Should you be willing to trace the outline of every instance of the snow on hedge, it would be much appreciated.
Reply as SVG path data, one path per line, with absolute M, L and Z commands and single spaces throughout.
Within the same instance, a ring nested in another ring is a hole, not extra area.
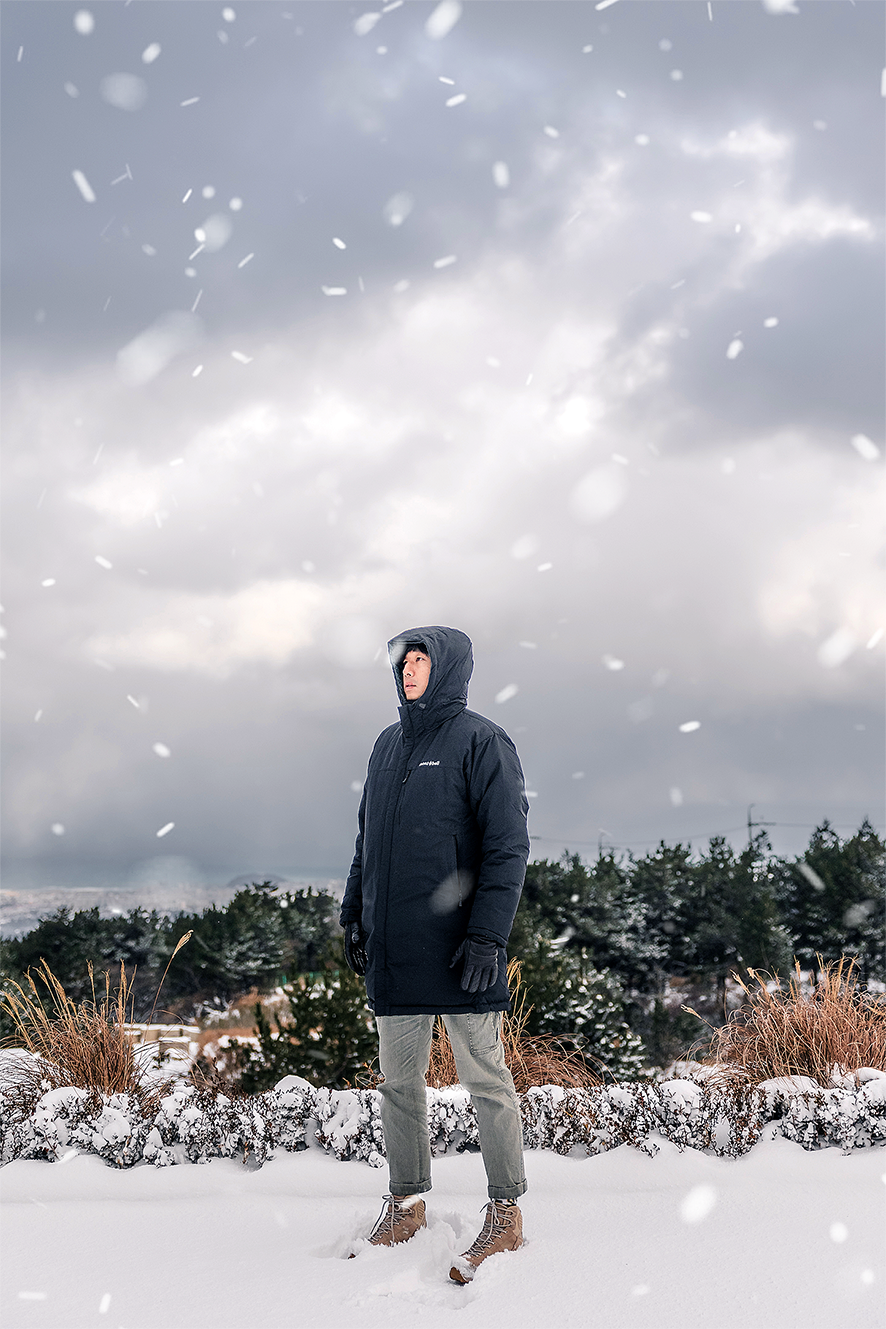
M 380 1168 L 386 1158 L 377 1091 L 316 1088 L 297 1076 L 287 1076 L 273 1090 L 253 1097 L 232 1097 L 179 1080 L 149 1115 L 131 1094 L 104 1095 L 74 1087 L 52 1089 L 30 1104 L 8 1089 L 0 1097 L 0 1164 L 20 1158 L 57 1161 L 78 1153 L 95 1154 L 119 1169 L 145 1161 L 158 1167 L 235 1156 L 259 1166 L 277 1150 L 297 1151 L 316 1146 L 341 1160 L 358 1159 Z M 886 1143 L 886 1072 L 866 1068 L 842 1078 L 840 1086 L 824 1089 L 802 1076 L 771 1080 L 756 1087 L 737 1087 L 685 1078 L 587 1089 L 533 1088 L 521 1096 L 525 1147 L 565 1153 L 598 1154 L 628 1142 L 649 1154 L 657 1153 L 656 1137 L 723 1157 L 740 1157 L 756 1143 L 765 1127 L 811 1150 L 834 1145 L 844 1152 Z M 468 1092 L 455 1087 L 427 1091 L 429 1130 L 435 1155 L 478 1146 L 477 1122 Z

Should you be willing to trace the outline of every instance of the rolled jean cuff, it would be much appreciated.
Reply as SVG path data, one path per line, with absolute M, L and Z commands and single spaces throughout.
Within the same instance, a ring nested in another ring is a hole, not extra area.
M 528 1188 L 528 1184 L 525 1178 L 521 1182 L 514 1186 L 503 1187 L 490 1185 L 488 1189 L 489 1200 L 515 1200 L 524 1194 Z
M 416 1184 L 395 1182 L 392 1178 L 390 1181 L 390 1192 L 392 1196 L 408 1196 L 425 1193 L 432 1188 L 432 1183 L 430 1179 Z

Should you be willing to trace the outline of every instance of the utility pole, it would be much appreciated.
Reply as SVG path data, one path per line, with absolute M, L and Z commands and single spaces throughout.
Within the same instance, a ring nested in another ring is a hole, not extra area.
M 754 821 L 752 815 L 752 811 L 755 804 L 751 803 L 748 807 L 747 819 L 748 835 L 748 850 L 753 851 L 754 829 L 775 825 L 775 822 L 767 821 Z

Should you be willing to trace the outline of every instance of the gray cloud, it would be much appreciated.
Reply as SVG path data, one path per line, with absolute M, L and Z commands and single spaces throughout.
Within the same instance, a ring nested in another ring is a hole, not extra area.
M 882 805 L 880 624 L 882 460 L 865 460 L 849 441 L 862 432 L 883 452 L 880 7 L 821 3 L 778 17 L 755 5 L 698 5 L 470 4 L 438 42 L 423 31 L 433 5 L 403 5 L 358 37 L 347 6 L 250 4 L 228 25 L 213 6 L 176 4 L 96 8 L 93 34 L 76 34 L 70 5 L 10 6 L 5 19 L 5 202 L 7 742 L 6 850 L 14 861 L 49 862 L 55 874 L 92 860 L 124 874 L 162 851 L 233 874 L 346 863 L 367 749 L 395 705 L 382 643 L 408 622 L 453 622 L 473 635 L 478 665 L 470 701 L 514 733 L 526 767 L 539 853 L 599 839 L 631 844 L 738 827 L 752 801 L 791 846 L 823 815 L 852 824 Z M 130 111 L 101 99 L 102 78 L 123 70 L 145 81 L 144 106 Z M 148 356 L 127 373 L 127 348 L 149 329 Z M 384 207 L 407 192 L 415 206 L 393 227 Z M 81 169 L 97 194 L 88 204 L 71 180 Z

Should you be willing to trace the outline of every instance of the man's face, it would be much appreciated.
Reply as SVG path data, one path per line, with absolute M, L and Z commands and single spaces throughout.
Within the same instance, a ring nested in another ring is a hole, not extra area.
M 407 701 L 413 701 L 421 697 L 425 692 L 430 678 L 431 664 L 429 657 L 423 652 L 419 650 L 409 650 L 406 654 L 403 661 L 403 685 Z

